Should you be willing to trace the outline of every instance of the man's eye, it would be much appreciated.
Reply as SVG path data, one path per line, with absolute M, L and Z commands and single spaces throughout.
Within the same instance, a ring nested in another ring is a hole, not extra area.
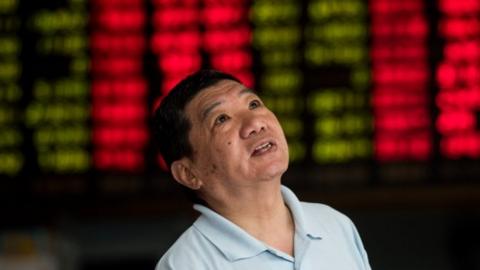
M 253 109 L 257 108 L 261 106 L 261 102 L 258 100 L 254 100 L 249 103 L 249 108 L 252 109 Z
M 222 124 L 228 120 L 229 120 L 229 117 L 227 115 L 223 114 L 221 115 L 220 115 L 216 118 L 214 123 L 215 125 L 219 125 Z

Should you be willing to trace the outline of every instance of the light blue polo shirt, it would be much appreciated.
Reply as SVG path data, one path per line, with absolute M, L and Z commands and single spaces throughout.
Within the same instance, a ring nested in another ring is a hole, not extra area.
M 202 214 L 188 230 L 184 232 L 174 244 L 164 255 L 157 264 L 156 270 L 202 270 L 206 269 L 231 270 L 243 269 L 282 270 L 311 270 L 315 269 L 338 270 L 370 270 L 367 254 L 355 227 L 349 218 L 328 206 L 321 204 L 300 202 L 293 192 L 283 185 L 281 190 L 284 201 L 292 213 L 295 225 L 294 252 L 294 257 L 273 248 L 255 238 L 236 225 L 205 206 L 195 204 L 194 208 Z

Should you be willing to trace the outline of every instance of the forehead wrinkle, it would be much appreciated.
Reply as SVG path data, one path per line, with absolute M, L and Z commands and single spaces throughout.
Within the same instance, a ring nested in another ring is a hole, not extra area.
M 252 89 L 248 88 L 245 88 L 241 90 L 238 94 L 238 96 L 241 96 L 247 94 L 251 94 L 257 96 L 257 95 Z
M 202 113 L 201 117 L 202 121 L 204 121 L 210 112 L 216 107 L 220 105 L 221 105 L 222 102 L 220 101 L 216 101 L 218 102 L 215 102 L 207 107 Z
M 212 104 L 208 106 L 207 107 L 202 113 L 201 116 L 201 121 L 203 122 L 211 112 L 213 109 L 217 107 L 223 103 L 223 101 L 217 101 Z M 251 89 L 245 87 L 244 86 L 242 90 L 238 92 L 238 95 L 239 97 L 243 95 L 250 94 L 257 96 L 255 92 Z

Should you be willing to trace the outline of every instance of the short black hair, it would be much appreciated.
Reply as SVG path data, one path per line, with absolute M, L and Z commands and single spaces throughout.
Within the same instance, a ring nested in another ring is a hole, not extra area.
M 201 91 L 223 80 L 231 80 L 241 83 L 241 81 L 232 75 L 212 69 L 202 69 L 188 76 L 178 83 L 169 93 L 155 110 L 153 116 L 153 131 L 154 139 L 158 145 L 161 154 L 168 168 L 170 168 L 171 164 L 175 161 L 185 157 L 193 158 L 193 151 L 191 143 L 189 140 L 189 134 L 191 127 L 191 123 L 184 111 L 187 104 Z

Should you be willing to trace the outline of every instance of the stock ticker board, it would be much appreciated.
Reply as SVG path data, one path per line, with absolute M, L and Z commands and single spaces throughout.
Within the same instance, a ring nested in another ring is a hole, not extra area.
M 103 190 L 141 189 L 160 173 L 161 162 L 151 137 L 149 119 L 153 106 L 184 76 L 200 68 L 214 68 L 231 73 L 258 92 L 268 107 L 278 116 L 289 142 L 291 163 L 288 181 L 306 186 L 328 185 L 345 186 L 353 185 L 368 186 L 399 182 L 423 183 L 480 181 L 480 2 L 476 0 L 400 1 L 378 0 L 310 0 L 245 1 L 239 0 L 74 0 L 40 1 L 0 0 L 0 186 L 5 190 L 20 188 L 29 192 L 82 192 L 97 188 Z

